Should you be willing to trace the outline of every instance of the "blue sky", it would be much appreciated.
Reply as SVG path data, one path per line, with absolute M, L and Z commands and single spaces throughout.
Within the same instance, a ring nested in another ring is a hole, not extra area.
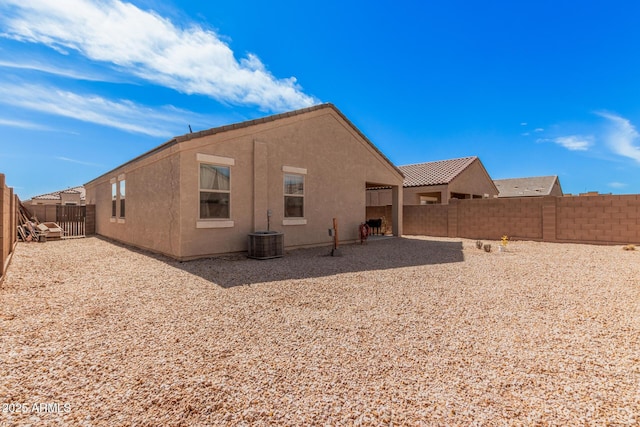
M 204 129 L 331 101 L 397 165 L 478 155 L 494 179 L 558 174 L 565 192 L 640 193 L 640 25 L 640 3 L 635 1 L 460 1 L 434 2 L 343 1 L 305 2 L 146 0 L 128 2 L 115 0 L 0 0 L 0 170 L 23 200 L 39 194 L 80 185 L 177 135 Z

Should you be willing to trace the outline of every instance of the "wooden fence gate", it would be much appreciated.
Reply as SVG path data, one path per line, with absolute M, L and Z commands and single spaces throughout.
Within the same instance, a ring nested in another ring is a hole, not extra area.
M 62 205 L 58 205 L 56 208 L 56 222 L 65 232 L 63 237 L 85 237 L 86 221 L 86 206 Z

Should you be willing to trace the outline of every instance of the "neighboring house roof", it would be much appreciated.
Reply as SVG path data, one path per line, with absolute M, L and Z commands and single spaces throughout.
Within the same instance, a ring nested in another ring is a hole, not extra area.
M 390 161 L 355 125 L 334 105 L 330 103 L 325 103 L 301 109 L 237 123 L 185 134 L 174 138 L 147 152 L 131 160 L 96 178 L 90 182 L 97 180 L 126 165 L 131 164 L 143 159 L 182 142 L 193 139 L 257 125 L 303 114 L 322 109 L 329 108 L 333 110 L 356 132 L 394 169 L 402 176 L 401 170 Z
M 84 186 L 78 186 L 68 189 L 44 194 L 32 197 L 32 200 L 61 200 L 61 194 L 80 194 L 80 199 L 85 201 L 85 190 Z
M 404 187 L 427 186 L 448 184 L 461 173 L 479 157 L 475 156 L 462 158 L 438 161 L 402 166 L 398 167 L 405 177 Z
M 551 195 L 554 187 L 557 182 L 559 186 L 558 176 L 542 176 L 540 177 L 532 177 L 494 180 L 494 182 L 499 191 L 498 197 L 516 197 L 539 196 L 544 196 Z

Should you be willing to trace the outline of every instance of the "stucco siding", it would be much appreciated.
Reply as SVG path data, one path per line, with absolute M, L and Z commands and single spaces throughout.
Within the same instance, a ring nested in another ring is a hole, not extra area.
M 193 138 L 183 138 L 175 144 L 136 161 L 131 162 L 86 185 L 88 201 L 97 203 L 97 233 L 111 238 L 183 259 L 187 259 L 246 250 L 248 233 L 267 229 L 267 211 L 271 211 L 270 230 L 283 232 L 286 248 L 330 244 L 332 240 L 327 231 L 332 225 L 332 219 L 337 217 L 340 241 L 355 241 L 359 223 L 365 220 L 366 186 L 370 180 L 387 185 L 402 186 L 402 175 L 333 108 L 323 108 L 306 113 L 208 134 L 199 134 Z M 229 217 L 218 219 L 200 218 L 200 191 L 199 172 L 201 163 L 217 164 L 220 160 L 229 170 Z M 299 218 L 285 218 L 284 174 L 302 175 L 304 182 L 304 216 Z M 111 179 L 123 174 L 126 180 L 126 216 L 124 221 L 111 217 Z
M 173 256 L 180 256 L 179 249 L 180 238 L 178 225 L 180 197 L 179 174 L 180 165 L 177 158 L 171 149 L 143 160 L 118 169 L 86 185 L 87 203 L 96 205 L 96 234 L 136 246 Z M 112 181 L 119 182 L 119 177 L 126 181 L 125 208 L 125 217 L 121 219 L 119 203 L 117 204 L 116 217 L 112 217 L 111 190 Z
M 490 198 L 498 194 L 498 192 L 490 177 L 478 159 L 477 159 L 449 183 L 449 191 L 452 193 L 456 193 L 469 194 L 481 196 L 488 194 Z

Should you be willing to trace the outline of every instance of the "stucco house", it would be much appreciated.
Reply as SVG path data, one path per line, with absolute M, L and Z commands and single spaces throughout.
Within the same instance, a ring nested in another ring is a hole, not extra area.
M 498 198 L 518 197 L 529 197 L 552 196 L 563 196 L 563 193 L 558 176 L 542 176 L 538 177 L 534 177 L 518 178 L 493 180 L 499 191 Z
M 68 189 L 40 195 L 34 197 L 25 203 L 27 204 L 36 205 L 85 205 L 85 189 L 82 185 L 77 187 L 69 188 Z
M 477 156 L 429 162 L 402 166 L 398 167 L 405 177 L 403 183 L 403 200 L 405 205 L 438 204 L 448 204 L 450 199 L 493 198 L 498 194 L 498 190 L 478 157 Z M 384 206 L 391 205 L 391 190 L 387 188 L 378 188 L 367 191 L 367 206 Z
M 96 234 L 183 260 L 226 253 L 247 251 L 247 234 L 268 229 L 284 233 L 285 248 L 331 244 L 333 238 L 328 233 L 333 218 L 337 218 L 340 242 L 357 240 L 359 224 L 366 219 L 366 187 L 391 186 L 395 235 L 402 235 L 402 174 L 333 104 L 323 104 L 303 109 L 179 136 L 85 184 L 87 203 L 96 205 Z

